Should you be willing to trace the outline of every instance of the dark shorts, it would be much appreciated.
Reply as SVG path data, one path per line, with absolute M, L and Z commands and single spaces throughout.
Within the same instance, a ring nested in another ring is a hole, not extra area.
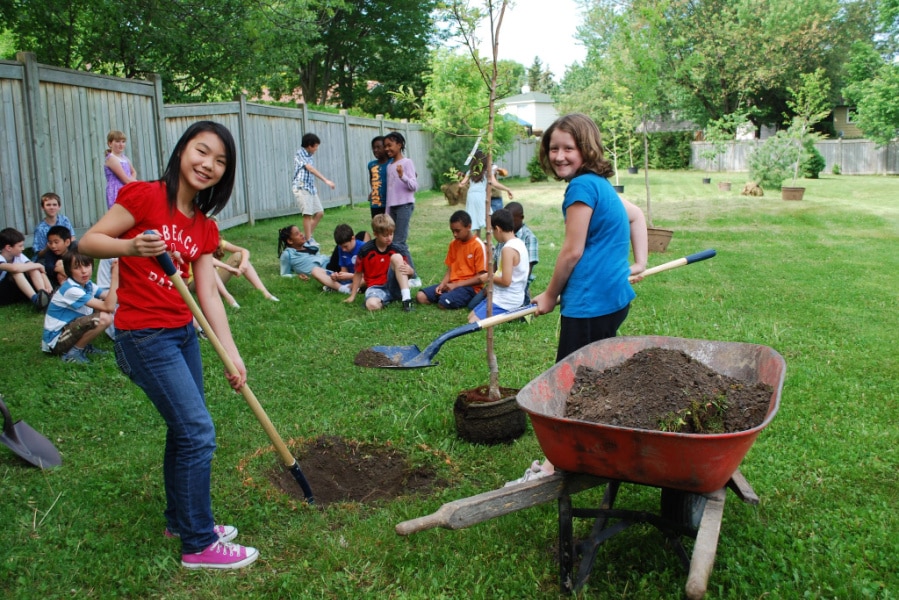
M 629 305 L 614 313 L 592 318 L 580 318 L 562 317 L 560 321 L 560 331 L 556 362 L 560 361 L 570 354 L 591 343 L 616 336 L 618 329 L 626 318 L 629 311 Z
M 437 285 L 432 285 L 420 290 L 427 298 L 430 303 L 437 304 L 446 309 L 454 309 L 467 308 L 468 304 L 476 294 L 474 287 L 466 286 L 459 287 L 439 295 L 436 294 Z
M 0 281 L 0 305 L 7 305 L 19 303 L 29 302 L 31 298 L 27 298 L 20 290 L 14 279 L 13 273 L 7 272 L 6 276 Z

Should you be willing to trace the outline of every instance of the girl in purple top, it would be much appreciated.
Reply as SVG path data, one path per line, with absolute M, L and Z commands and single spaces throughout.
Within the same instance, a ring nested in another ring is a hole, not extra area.
M 136 172 L 129 160 L 124 154 L 126 142 L 125 134 L 118 130 L 111 130 L 107 136 L 108 148 L 104 165 L 104 171 L 107 182 L 106 193 L 107 207 L 111 208 L 116 200 L 119 190 L 127 184 L 136 180 Z
M 387 212 L 395 222 L 395 230 L 393 240 L 393 244 L 399 247 L 402 254 L 408 258 L 408 262 L 414 267 L 407 243 L 408 232 L 415 201 L 414 193 L 418 187 L 415 167 L 412 160 L 403 156 L 405 148 L 405 140 L 401 133 L 391 132 L 385 136 L 384 145 L 385 152 L 392 161 L 387 168 L 386 204 Z

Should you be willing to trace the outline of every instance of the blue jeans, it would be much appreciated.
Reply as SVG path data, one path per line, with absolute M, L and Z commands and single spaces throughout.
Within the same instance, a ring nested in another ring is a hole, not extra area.
M 411 219 L 414 208 L 414 203 L 411 203 L 390 207 L 388 211 L 389 215 L 395 222 L 395 228 L 393 242 L 400 249 L 402 254 L 408 258 L 410 266 L 414 269 L 414 264 L 408 246 L 407 241 Z
M 169 531 L 181 535 L 182 553 L 197 553 L 217 541 L 211 506 L 211 461 L 215 447 L 215 428 L 205 404 L 202 364 L 197 335 L 189 323 L 184 327 L 169 329 L 117 330 L 115 344 L 116 360 L 120 370 L 145 392 L 166 422 L 167 429 L 163 469 L 166 498 L 165 520 Z

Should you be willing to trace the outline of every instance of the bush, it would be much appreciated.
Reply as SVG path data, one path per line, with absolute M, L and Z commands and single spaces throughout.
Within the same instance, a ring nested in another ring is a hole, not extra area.
M 834 164 L 832 167 L 832 173 L 835 175 L 840 175 L 841 173 L 841 168 L 839 164 Z
M 434 178 L 434 190 L 440 189 L 441 185 L 454 182 L 448 174 L 457 170 L 465 172 L 467 168 L 464 164 L 465 159 L 470 153 L 474 138 L 468 137 L 442 134 L 438 133 L 434 138 L 434 143 L 427 160 L 427 166 Z
M 548 181 L 548 175 L 543 170 L 539 162 L 539 152 L 535 152 L 531 159 L 526 166 L 529 174 L 529 178 L 531 182 Z
M 649 154 L 649 167 L 654 169 L 677 170 L 690 168 L 692 132 L 662 132 L 649 134 L 648 138 Z M 634 147 L 634 164 L 642 166 L 643 162 L 643 147 L 642 138 Z
M 806 157 L 800 167 L 800 175 L 805 178 L 818 179 L 819 174 L 824 170 L 826 163 L 823 157 L 815 147 L 813 142 L 807 144 L 805 149 Z
M 785 131 L 778 131 L 776 135 L 769 137 L 756 148 L 748 157 L 750 180 L 757 182 L 762 188 L 772 190 L 779 189 L 786 178 L 791 178 L 793 174 L 793 166 L 798 156 L 799 149 L 793 139 L 787 135 Z

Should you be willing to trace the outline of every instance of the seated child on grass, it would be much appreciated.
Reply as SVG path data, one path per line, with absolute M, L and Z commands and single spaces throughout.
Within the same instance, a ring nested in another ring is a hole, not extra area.
M 346 294 L 350 294 L 350 284 L 341 284 L 331 278 L 331 272 L 323 268 L 329 261 L 327 256 L 318 254 L 318 247 L 311 247 L 305 246 L 307 240 L 302 230 L 296 226 L 290 225 L 279 230 L 278 249 L 281 277 L 291 277 L 295 275 L 301 279 L 306 280 L 311 277 L 323 285 L 323 289 L 330 289 Z
M 352 304 L 364 280 L 367 286 L 365 293 L 365 307 L 370 311 L 378 310 L 395 300 L 401 300 L 404 311 L 409 312 L 413 310 L 411 295 L 409 288 L 409 279 L 414 277 L 414 270 L 409 263 L 409 257 L 403 255 L 400 248 L 392 243 L 396 224 L 388 214 L 377 214 L 372 219 L 372 231 L 375 237 L 361 247 L 357 256 L 354 275 L 349 296 L 345 301 Z
M 46 235 L 46 247 L 47 251 L 42 260 L 50 282 L 54 289 L 58 288 L 67 278 L 61 259 L 68 251 L 77 249 L 77 242 L 75 242 L 68 228 L 60 225 L 55 225 L 49 229 Z
M 365 243 L 371 239 L 367 231 L 361 231 L 355 234 L 350 225 L 344 223 L 337 226 L 334 231 L 334 237 L 336 245 L 326 269 L 332 271 L 331 278 L 339 283 L 351 283 L 355 272 L 355 265 L 359 251 Z
M 43 265 L 38 262 L 32 262 L 24 253 L 24 234 L 13 228 L 6 228 L 0 231 L 0 305 L 8 305 L 20 302 L 30 301 L 37 310 L 41 311 L 46 309 L 53 290 Z
M 44 319 L 44 328 L 41 345 L 43 351 L 61 357 L 64 362 L 89 364 L 88 354 L 106 354 L 90 343 L 112 323 L 117 300 L 118 274 L 117 264 L 112 265 L 110 286 L 108 290 L 101 288 L 92 282 L 93 259 L 75 250 L 66 253 L 61 260 L 67 279 L 53 296 Z
M 518 308 L 524 303 L 530 264 L 528 252 L 523 241 L 515 236 L 512 213 L 506 209 L 499 209 L 493 213 L 491 219 L 493 234 L 502 247 L 498 263 L 498 268 L 493 277 L 493 315 L 499 315 Z M 485 297 L 469 314 L 469 323 L 486 318 L 487 301 Z M 482 279 L 486 282 L 486 273 Z
M 33 235 L 33 250 L 36 263 L 44 260 L 45 256 L 51 252 L 47 246 L 49 229 L 57 225 L 66 227 L 69 231 L 72 239 L 75 239 L 75 229 L 71 222 L 65 215 L 61 214 L 61 200 L 58 194 L 49 191 L 41 196 L 41 208 L 45 216 L 36 226 Z M 48 274 L 53 273 L 53 268 L 44 265 Z
M 450 243 L 444 263 L 447 267 L 446 272 L 440 283 L 421 289 L 417 294 L 418 302 L 424 304 L 437 303 L 441 309 L 454 309 L 465 308 L 471 300 L 481 289 L 483 278 L 487 271 L 486 250 L 484 242 L 478 237 L 472 234 L 472 223 L 470 215 L 461 209 L 450 215 L 450 226 L 454 240 Z

